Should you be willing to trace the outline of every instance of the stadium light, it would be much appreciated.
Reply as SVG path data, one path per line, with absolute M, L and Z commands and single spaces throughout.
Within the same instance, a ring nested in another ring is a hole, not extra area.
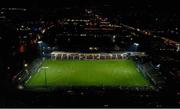
M 135 46 L 139 46 L 139 44 L 138 43 L 134 43 Z
M 38 44 L 44 43 L 42 41 L 38 41 Z
M 155 67 L 160 68 L 160 64 L 159 64 Z

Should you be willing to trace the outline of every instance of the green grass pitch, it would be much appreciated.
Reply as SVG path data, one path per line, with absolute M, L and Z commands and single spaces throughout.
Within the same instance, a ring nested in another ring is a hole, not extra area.
M 69 87 L 74 86 L 83 87 L 98 86 L 96 87 L 106 86 L 110 86 L 114 87 L 115 86 L 136 87 L 149 86 L 150 82 L 144 78 L 142 74 L 138 71 L 134 62 L 130 60 L 45 60 L 41 66 L 48 67 L 48 69 L 46 69 L 47 81 L 47 86 L 52 87 Z M 45 86 L 45 69 L 40 68 L 42 69 L 39 69 L 39 72 L 34 72 L 29 80 L 27 80 L 25 85 L 28 87 L 40 87 Z

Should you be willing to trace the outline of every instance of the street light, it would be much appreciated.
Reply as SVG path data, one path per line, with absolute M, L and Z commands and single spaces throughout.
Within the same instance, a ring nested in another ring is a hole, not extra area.
M 24 67 L 28 67 L 28 66 L 27 62 L 25 65 L 24 63 Z

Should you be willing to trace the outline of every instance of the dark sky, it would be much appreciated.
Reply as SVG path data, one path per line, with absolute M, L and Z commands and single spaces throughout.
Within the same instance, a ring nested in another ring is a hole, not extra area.
M 28 6 L 29 7 L 61 7 L 66 5 L 67 6 L 71 6 L 77 4 L 75 5 L 82 6 L 95 6 L 108 5 L 112 5 L 119 8 L 126 7 L 128 7 L 133 6 L 137 8 L 140 7 L 151 7 L 155 9 L 162 9 L 179 10 L 179 5 L 178 0 L 174 1 L 176 0 L 3 0 L 5 1 L 1 1 L 1 3 L 0 3 L 3 7 L 7 5 L 9 7 L 18 7 L 16 6 L 24 7 Z M 8 2 L 9 1 L 11 2 Z

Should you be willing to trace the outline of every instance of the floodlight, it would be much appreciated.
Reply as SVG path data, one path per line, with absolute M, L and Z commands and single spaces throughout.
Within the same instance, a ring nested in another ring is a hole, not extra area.
M 42 41 L 38 41 L 38 44 L 44 43 Z
M 139 46 L 139 44 L 138 43 L 134 43 L 135 46 Z

